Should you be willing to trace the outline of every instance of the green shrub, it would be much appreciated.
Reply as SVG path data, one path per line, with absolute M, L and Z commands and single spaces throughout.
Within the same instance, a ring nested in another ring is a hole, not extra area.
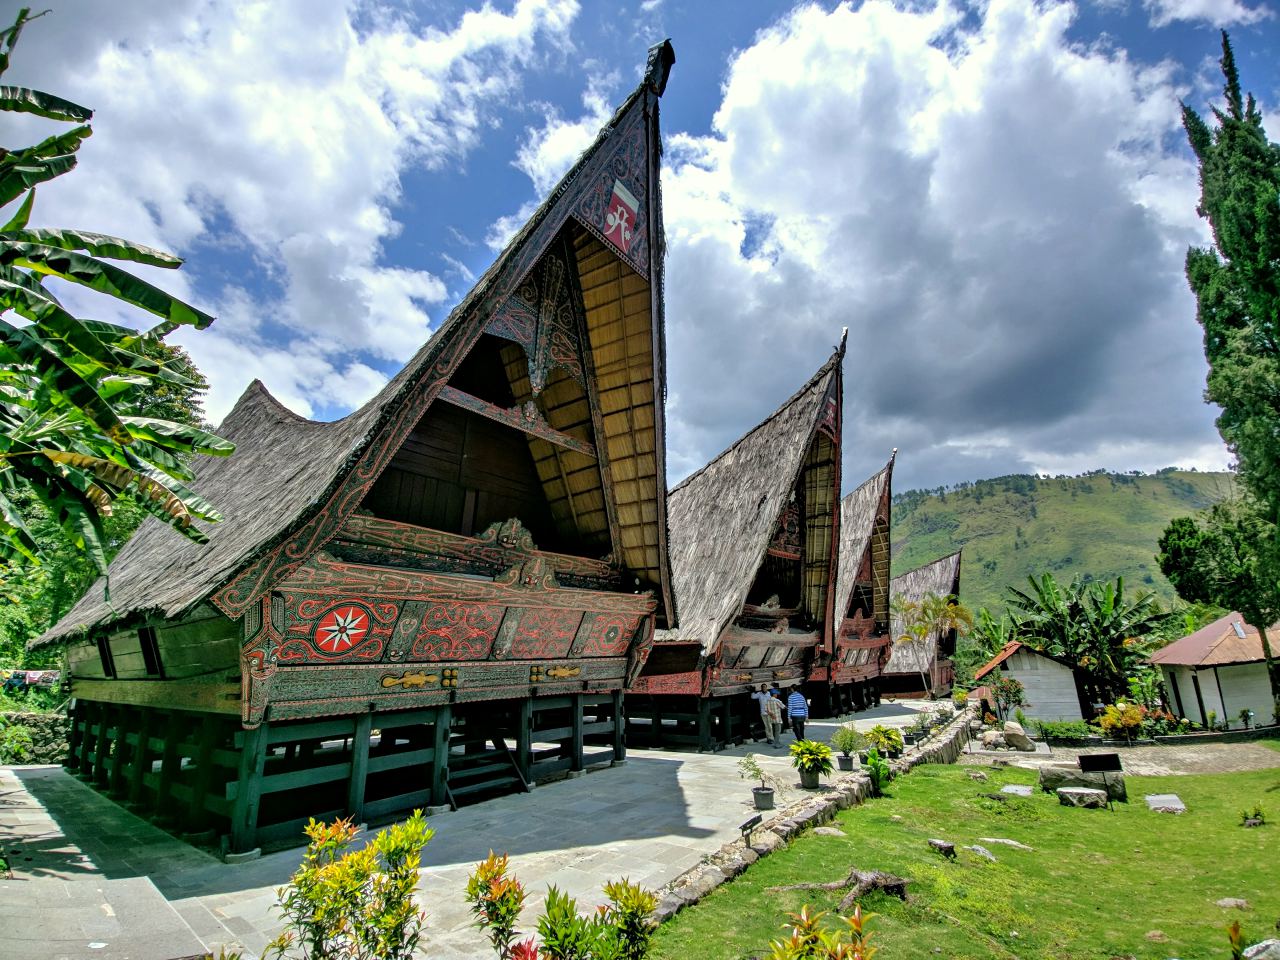
M 8 765 L 25 763 L 31 756 L 34 744 L 30 729 L 24 725 L 15 723 L 0 715 L 0 764 Z
M 310 841 L 302 863 L 287 885 L 277 890 L 278 906 L 286 921 L 286 930 L 267 946 L 267 956 L 295 956 L 310 960 L 358 960 L 377 957 L 381 960 L 411 960 L 421 936 L 425 914 L 418 910 L 412 895 L 418 882 L 422 851 L 433 835 L 419 809 L 408 820 L 383 830 L 361 850 L 351 850 L 357 830 L 348 818 L 327 825 L 312 819 L 304 830 Z
M 870 779 L 870 783 L 872 796 L 877 797 L 883 796 L 888 785 L 892 779 L 892 771 L 888 764 L 880 755 L 878 750 L 874 747 L 869 750 L 867 762 L 865 768 Z
M 1077 739 L 1084 739 L 1096 733 L 1084 720 L 1072 721 L 1048 721 L 1042 720 L 1036 722 L 1042 738 Z
M 903 742 L 901 733 L 896 729 L 877 724 L 866 735 L 870 745 L 876 748 L 882 753 L 889 753 L 902 750 Z
M 868 943 L 873 935 L 866 930 L 867 922 L 875 914 L 863 914 L 860 905 L 855 905 L 853 915 L 840 918 L 846 928 L 835 933 L 823 930 L 821 924 L 823 912 L 812 913 L 806 904 L 799 913 L 791 914 L 791 934 L 786 940 L 772 941 L 767 960 L 871 960 L 878 949 Z
M 790 749 L 792 766 L 802 773 L 816 773 L 820 775 L 829 775 L 834 767 L 832 760 L 832 749 L 826 744 L 818 741 L 806 740 L 800 740 L 792 743 Z
M 833 734 L 830 741 L 832 747 L 844 755 L 848 756 L 864 748 L 868 739 L 851 725 L 840 725 Z

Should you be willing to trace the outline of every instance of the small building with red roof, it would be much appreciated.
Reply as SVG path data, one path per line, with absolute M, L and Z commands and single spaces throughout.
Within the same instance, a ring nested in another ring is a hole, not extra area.
M 1075 672 L 1069 662 L 1033 648 L 1019 641 L 1012 641 L 1004 646 L 998 654 L 975 672 L 974 680 L 994 685 L 995 681 L 1002 678 L 1015 679 L 1023 685 L 1026 703 L 1020 708 L 1029 719 L 1059 722 L 1083 719 L 1082 698 Z
M 1252 710 L 1249 726 L 1273 722 L 1274 706 L 1261 639 L 1256 628 L 1247 624 L 1239 613 L 1233 612 L 1164 647 L 1151 656 L 1150 662 L 1161 671 L 1171 705 L 1179 716 L 1209 727 L 1211 712 L 1217 725 L 1226 722 L 1231 728 L 1244 728 L 1241 711 Z M 1268 638 L 1280 637 L 1280 623 L 1268 628 Z

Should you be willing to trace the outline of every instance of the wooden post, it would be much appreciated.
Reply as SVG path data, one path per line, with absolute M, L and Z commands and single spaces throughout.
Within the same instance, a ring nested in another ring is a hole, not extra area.
M 356 825 L 364 821 L 364 808 L 369 759 L 372 713 L 367 712 L 355 716 L 351 758 L 351 767 L 348 784 L 346 811 Z
M 570 770 L 575 771 L 581 771 L 584 767 L 583 742 L 583 712 L 584 708 L 582 694 L 574 694 L 571 699 L 573 713 L 572 717 L 571 752 L 571 763 Z
M 63 765 L 69 770 L 78 770 L 80 761 L 80 746 L 83 739 L 82 728 L 84 721 L 84 701 L 77 699 L 69 717 L 68 755 Z
M 612 703 L 614 724 L 613 737 L 613 759 L 615 763 L 624 761 L 626 757 L 625 734 L 625 726 L 626 722 L 625 711 L 624 691 L 620 689 L 613 691 L 613 703 Z
M 437 707 L 433 736 L 434 755 L 430 787 L 433 806 L 444 806 L 448 801 L 446 789 L 447 784 L 451 714 L 451 708 L 448 704 Z
M 111 745 L 111 740 L 109 736 L 109 728 L 114 719 L 113 714 L 118 713 L 118 709 L 114 711 L 105 706 L 100 710 L 92 771 L 92 780 L 95 785 L 106 786 L 108 776 L 107 763 Z
M 722 702 L 723 716 L 723 741 L 726 746 L 734 742 L 733 726 L 734 716 L 734 697 L 725 697 Z
M 172 787 L 180 772 L 181 760 L 179 745 L 185 733 L 186 724 L 179 716 L 169 712 L 166 716 L 166 728 L 163 735 L 164 741 L 161 763 L 160 777 L 157 790 L 154 819 L 161 820 L 169 818 L 172 814 L 170 794 Z
M 129 780 L 127 802 L 130 807 L 140 807 L 144 798 L 145 778 L 151 767 L 150 739 L 153 715 L 157 712 L 152 708 L 142 708 L 138 727 L 137 744 L 132 756 L 132 760 L 129 772 Z
M 664 742 L 661 704 L 663 699 L 649 694 L 648 698 L 651 708 L 651 745 L 655 748 L 661 748 Z
M 245 731 L 238 773 L 238 785 L 232 813 L 230 849 L 232 853 L 247 853 L 256 846 L 256 833 L 261 793 L 261 784 L 265 762 L 269 724 L 264 721 L 257 728 Z
M 79 747 L 79 758 L 77 775 L 83 780 L 90 780 L 92 775 L 91 768 L 93 757 L 93 747 L 95 739 L 94 725 L 101 712 L 101 705 L 95 702 L 82 700 L 79 705 L 80 714 L 83 720 L 83 731 Z
M 531 781 L 532 752 L 533 697 L 526 697 L 519 701 L 516 735 L 516 748 L 515 757 L 517 765 L 526 782 Z
M 713 749 L 711 742 L 710 727 L 710 714 L 711 706 L 709 697 L 698 697 L 698 716 L 697 723 L 699 752 L 705 752 Z
M 128 751 L 127 738 L 133 711 L 130 707 L 121 705 L 115 712 L 115 734 L 112 739 L 113 749 L 110 760 L 108 778 L 108 791 L 114 797 L 119 798 L 123 796 L 124 759 Z
M 200 831 L 207 821 L 205 801 L 212 787 L 214 767 L 213 762 L 213 752 L 216 746 L 219 718 L 213 715 L 207 715 L 202 718 L 197 745 L 196 770 L 191 787 L 192 792 L 189 803 L 186 820 L 186 829 L 192 832 Z

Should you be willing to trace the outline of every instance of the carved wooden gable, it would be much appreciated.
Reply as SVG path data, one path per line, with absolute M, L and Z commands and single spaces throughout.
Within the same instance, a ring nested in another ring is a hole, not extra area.
M 528 359 L 528 377 L 533 397 L 541 395 L 553 366 L 562 369 L 585 389 L 586 384 L 578 323 L 581 308 L 575 304 L 576 288 L 562 248 L 549 251 L 516 291 L 495 312 L 485 332 L 522 344 Z

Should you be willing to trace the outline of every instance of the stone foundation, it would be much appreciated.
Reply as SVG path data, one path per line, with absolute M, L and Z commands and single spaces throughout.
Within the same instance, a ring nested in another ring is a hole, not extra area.
M 28 764 L 62 764 L 66 760 L 69 748 L 67 716 L 57 713 L 8 712 L 0 715 L 4 717 L 5 722 L 26 727 L 30 733 L 33 743 L 30 756 L 21 762 Z

